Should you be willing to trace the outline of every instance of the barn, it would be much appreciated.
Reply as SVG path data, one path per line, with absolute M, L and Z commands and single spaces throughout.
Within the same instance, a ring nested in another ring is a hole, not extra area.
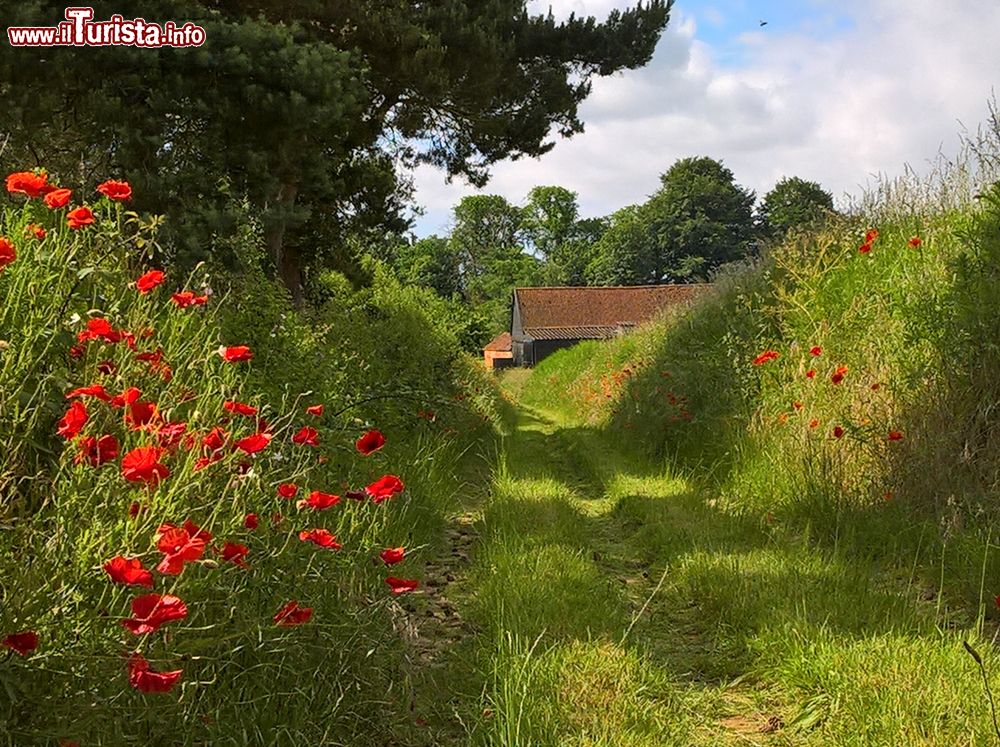
M 709 288 L 708 284 L 609 287 L 560 287 L 518 288 L 514 290 L 510 339 L 513 365 L 534 366 L 552 352 L 586 339 L 606 339 L 623 333 L 655 317 L 666 308 L 685 304 Z
M 498 369 L 511 367 L 513 365 L 512 342 L 511 334 L 508 332 L 504 332 L 498 335 L 483 348 L 484 360 L 487 369 Z

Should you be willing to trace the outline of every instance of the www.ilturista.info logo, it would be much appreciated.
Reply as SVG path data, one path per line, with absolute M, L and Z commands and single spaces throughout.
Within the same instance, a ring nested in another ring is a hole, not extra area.
M 10 46 L 19 47 L 79 46 L 107 46 L 112 45 L 146 47 L 190 47 L 203 45 L 206 38 L 205 29 L 190 22 L 181 25 L 169 20 L 162 24 L 146 21 L 141 18 L 127 20 L 115 13 L 108 21 L 95 22 L 93 7 L 70 7 L 65 10 L 65 20 L 55 26 L 43 27 L 8 27 L 7 32 Z

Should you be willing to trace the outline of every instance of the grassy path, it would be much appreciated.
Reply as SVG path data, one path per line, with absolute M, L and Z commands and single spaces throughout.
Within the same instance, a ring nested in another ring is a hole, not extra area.
M 845 540 L 843 547 L 813 547 L 792 529 L 722 512 L 684 481 L 648 463 L 612 436 L 563 416 L 521 406 L 503 448 L 489 494 L 477 508 L 478 520 L 462 517 L 469 543 L 447 570 L 448 581 L 432 591 L 430 607 L 455 605 L 466 635 L 448 638 L 445 653 L 417 684 L 430 722 L 421 744 L 474 744 L 507 746 L 798 745 L 963 745 L 994 744 L 978 676 L 961 647 L 961 639 L 977 635 L 959 615 L 943 622 L 937 596 L 900 568 L 888 568 Z

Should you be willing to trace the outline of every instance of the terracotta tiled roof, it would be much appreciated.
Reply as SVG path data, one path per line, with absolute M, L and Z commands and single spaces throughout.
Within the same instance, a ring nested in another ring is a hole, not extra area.
M 527 334 L 538 339 L 580 339 L 611 336 L 622 327 L 634 326 L 650 320 L 666 307 L 691 300 L 708 288 L 708 284 L 634 286 L 626 287 L 577 287 L 517 288 L 515 292 L 521 316 L 521 325 Z
M 484 347 L 484 351 L 497 352 L 510 352 L 512 349 L 512 338 L 510 332 L 504 332 L 499 334 Z

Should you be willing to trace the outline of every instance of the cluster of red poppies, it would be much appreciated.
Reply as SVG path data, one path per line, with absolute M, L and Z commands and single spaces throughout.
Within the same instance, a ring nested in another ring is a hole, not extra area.
M 765 350 L 756 356 L 752 361 L 752 365 L 761 366 L 780 357 L 780 352 L 773 350 Z M 849 371 L 849 367 L 845 365 L 837 365 L 830 374 L 830 383 L 835 386 L 840 385 L 845 379 Z M 903 440 L 902 432 L 891 428 L 886 435 L 886 440 L 891 442 Z M 846 430 L 840 425 L 835 425 L 831 432 L 832 438 L 840 440 L 846 434 Z M 809 351 L 810 359 L 817 359 L 824 353 L 821 346 L 812 346 Z M 816 367 L 810 366 L 805 374 L 806 379 L 813 380 L 817 377 Z M 819 428 L 820 421 L 812 418 L 809 422 L 809 429 Z M 789 413 L 785 412 L 778 415 L 778 422 L 783 423 L 787 422 Z M 792 404 L 793 411 L 799 411 L 803 408 L 803 404 L 795 400 Z M 869 386 L 872 391 L 880 390 L 880 384 L 876 382 Z
M 194 471 L 205 470 L 231 454 L 239 454 L 238 470 L 245 474 L 253 465 L 245 460 L 266 450 L 277 434 L 254 406 L 233 400 L 222 402 L 222 410 L 251 421 L 253 431 L 238 438 L 229 431 L 236 429 L 227 419 L 201 433 L 189 429 L 187 422 L 169 420 L 156 401 L 144 399 L 142 390 L 133 385 L 113 394 L 100 382 L 73 389 L 65 395 L 70 403 L 55 432 L 75 447 L 75 464 L 92 469 L 118 461 L 121 448 L 119 437 L 98 426 L 95 433 L 84 432 L 96 419 L 90 409 L 97 402 L 105 406 L 126 433 L 140 434 L 149 441 L 122 454 L 119 465 L 121 478 L 127 483 L 153 490 L 171 476 L 171 463 L 185 452 L 194 456 Z M 138 557 L 115 556 L 102 565 L 112 583 L 153 589 L 155 573 L 172 578 L 181 575 L 186 564 L 199 562 L 211 546 L 214 536 L 188 519 L 179 525 L 163 523 L 152 538 L 161 557 L 154 570 L 146 569 Z M 76 360 L 85 357 L 89 345 L 124 345 L 132 356 L 168 382 L 173 373 L 162 349 L 140 350 L 141 342 L 155 337 L 155 331 L 147 328 L 137 334 L 115 326 L 105 318 L 88 318 L 69 354 Z M 188 606 L 176 595 L 149 592 L 131 600 L 131 616 L 121 619 L 121 626 L 139 637 L 158 631 L 162 625 L 187 618 Z M 7 191 L 43 201 L 53 211 L 67 207 L 73 191 L 48 184 L 46 173 L 20 172 L 7 177 Z M 148 693 L 169 691 L 182 678 L 182 670 L 156 672 L 138 651 L 127 660 L 128 681 L 133 688 Z M 362 489 L 344 493 L 350 499 L 380 504 L 403 492 L 405 487 L 397 475 L 385 474 Z M 273 616 L 273 623 L 284 628 L 309 622 L 313 610 L 292 599 Z M 25 630 L 0 638 L 0 644 L 26 657 L 40 644 L 37 631 Z M 329 530 L 319 527 L 298 531 L 299 539 L 326 550 L 339 551 L 343 546 Z M 227 540 L 214 550 L 222 560 L 248 570 L 248 546 Z M 341 503 L 338 495 L 313 489 L 306 498 L 297 502 L 298 508 L 322 511 Z M 387 439 L 377 430 L 369 430 L 356 440 L 356 452 L 367 457 L 382 449 Z M 137 292 L 145 297 L 166 281 L 163 270 L 149 270 L 133 283 Z M 169 299 L 179 310 L 206 305 L 210 297 L 186 290 L 173 293 Z M 308 448 L 320 447 L 320 430 L 305 424 L 290 438 L 293 445 Z M 236 364 L 254 359 L 248 346 L 222 346 L 217 352 L 225 363 Z M 111 200 L 130 200 L 132 191 L 126 182 L 107 181 L 97 190 Z M 68 212 L 67 225 L 75 231 L 95 222 L 89 207 L 83 206 Z M 384 580 L 394 595 L 418 589 L 419 581 L 389 576 Z M 0 236 L 0 271 L 17 258 L 13 240 Z M 387 567 L 405 560 L 405 547 L 383 549 L 378 556 Z M 293 500 L 299 493 L 299 485 L 283 481 L 276 488 L 279 499 Z M 114 377 L 119 367 L 112 359 L 97 363 L 97 372 Z M 243 526 L 252 531 L 260 525 L 256 512 L 243 516 Z M 304 410 L 311 417 L 322 418 L 325 406 L 315 403 Z M 47 235 L 44 228 L 32 225 L 28 233 L 41 241 Z M 134 518 L 143 507 L 135 500 L 128 510 Z M 185 391 L 178 402 L 195 399 L 195 392 Z M 272 518 L 277 524 L 282 517 L 276 512 Z

